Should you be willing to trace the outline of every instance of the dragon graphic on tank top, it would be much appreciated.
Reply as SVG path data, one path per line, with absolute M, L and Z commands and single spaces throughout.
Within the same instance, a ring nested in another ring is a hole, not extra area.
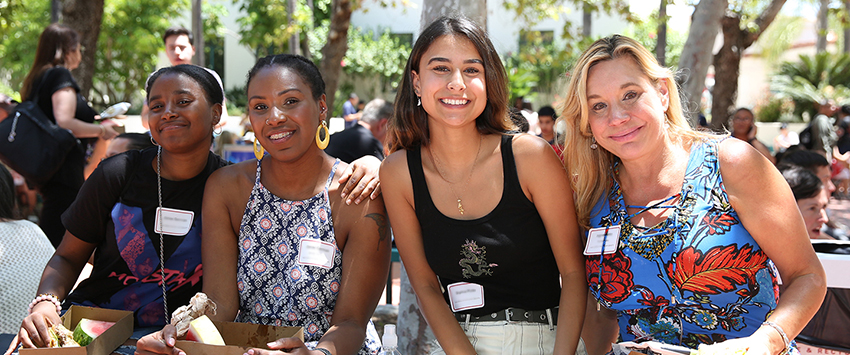
M 490 268 L 498 266 L 498 264 L 492 263 L 488 264 L 486 261 L 486 247 L 477 245 L 475 241 L 466 240 L 465 244 L 462 245 L 462 248 L 460 253 L 463 257 L 459 262 L 459 264 L 462 268 L 462 275 L 466 278 L 476 277 L 484 275 L 491 276 L 492 272 Z

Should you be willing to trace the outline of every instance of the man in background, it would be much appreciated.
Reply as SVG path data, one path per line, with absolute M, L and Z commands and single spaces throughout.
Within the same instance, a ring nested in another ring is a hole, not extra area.
M 387 123 L 393 112 L 393 104 L 381 99 L 374 99 L 367 104 L 363 110 L 358 124 L 332 135 L 328 147 L 324 150 L 327 154 L 349 163 L 365 155 L 373 155 L 382 161 L 385 156 L 384 145 L 386 141 Z
M 344 129 L 347 129 L 356 126 L 358 121 L 362 113 L 358 113 L 357 109 L 357 105 L 359 101 L 358 95 L 355 93 L 351 93 L 348 100 L 343 104 L 343 111 L 342 115 L 345 121 Z

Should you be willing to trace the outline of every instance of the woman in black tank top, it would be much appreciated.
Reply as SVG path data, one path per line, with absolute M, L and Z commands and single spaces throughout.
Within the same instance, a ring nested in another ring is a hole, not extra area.
M 438 341 L 437 353 L 571 354 L 584 351 L 579 338 L 586 302 L 586 286 L 579 234 L 567 175 L 551 147 L 542 139 L 528 135 L 505 135 L 512 128 L 507 113 L 507 76 L 491 42 L 479 27 L 466 18 L 442 17 L 430 25 L 418 38 L 407 64 L 395 105 L 396 113 L 390 122 L 391 154 L 383 163 L 381 175 L 386 206 L 393 226 L 395 240 L 421 308 Z

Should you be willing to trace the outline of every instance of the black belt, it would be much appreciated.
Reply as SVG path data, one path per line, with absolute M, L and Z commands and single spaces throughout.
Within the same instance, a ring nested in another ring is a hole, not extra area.
M 558 313 L 558 307 L 536 311 L 528 311 L 517 308 L 511 308 L 485 315 L 479 316 L 473 316 L 467 313 L 454 313 L 457 320 L 464 323 L 474 322 L 495 321 L 511 321 L 522 322 L 520 321 L 549 324 L 551 326 L 557 325 Z

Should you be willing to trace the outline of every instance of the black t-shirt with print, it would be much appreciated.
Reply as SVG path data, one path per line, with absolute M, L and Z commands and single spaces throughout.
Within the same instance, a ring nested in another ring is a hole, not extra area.
M 157 175 L 153 167 L 156 159 L 157 146 L 140 151 L 130 151 L 103 161 L 84 184 L 78 197 L 62 217 L 63 223 L 69 232 L 83 241 L 97 245 L 92 274 L 85 280 L 65 299 L 64 307 L 73 304 L 134 311 L 137 326 L 157 326 L 165 324 L 161 282 L 163 278 L 159 267 L 160 237 L 154 230 L 155 217 L 158 206 Z M 211 152 L 204 170 L 195 177 L 182 181 L 161 180 L 163 207 L 193 213 L 190 231 L 184 236 L 164 235 L 165 275 L 169 313 L 178 307 L 187 304 L 194 294 L 201 291 L 201 209 L 205 183 L 210 174 L 228 163 Z

